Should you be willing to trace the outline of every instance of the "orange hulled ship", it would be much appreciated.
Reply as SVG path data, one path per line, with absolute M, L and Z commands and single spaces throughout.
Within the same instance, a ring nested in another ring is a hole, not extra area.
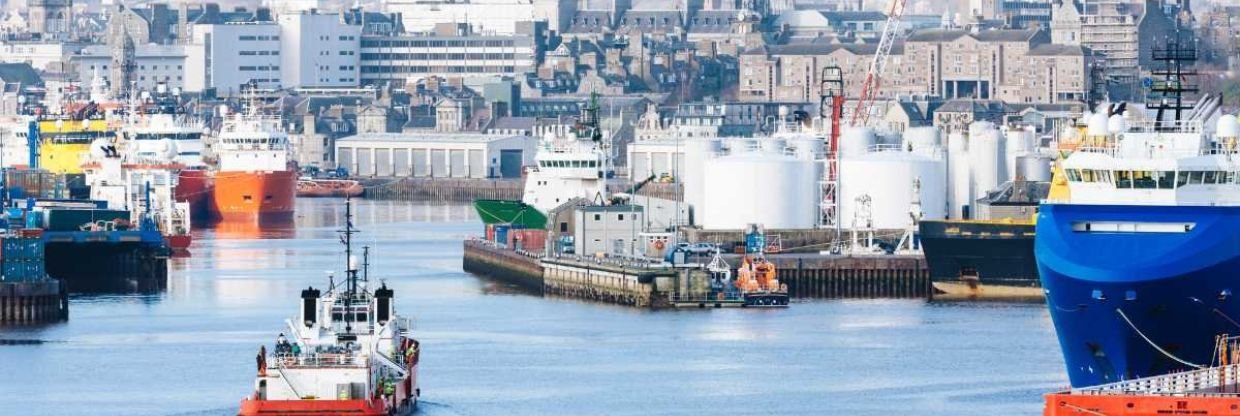
M 252 110 L 245 114 L 226 115 L 216 141 L 217 170 L 209 178 L 213 188 L 208 197 L 207 207 L 212 218 L 217 220 L 266 222 L 292 220 L 297 181 L 297 169 L 290 160 L 287 134 L 282 129 L 280 116 L 260 115 Z

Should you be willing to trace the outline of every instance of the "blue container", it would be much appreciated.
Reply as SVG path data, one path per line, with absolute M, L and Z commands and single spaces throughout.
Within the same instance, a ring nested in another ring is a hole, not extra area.
M 42 262 L 34 261 L 25 262 L 23 266 L 24 271 L 23 272 L 27 280 L 38 280 L 42 277 L 44 268 Z
M 746 253 L 761 253 L 765 251 L 766 245 L 766 239 L 764 234 L 755 232 L 746 234 Z
M 45 243 L 42 239 L 34 238 L 31 242 L 32 255 L 31 258 L 37 259 L 41 262 L 45 255 Z
M 506 245 L 508 238 L 510 227 L 509 225 L 494 225 L 494 242 L 501 245 Z
M 25 228 L 43 228 L 42 213 L 34 211 L 27 213 L 25 221 Z
M 6 281 L 25 281 L 27 280 L 25 276 L 26 271 L 22 262 L 5 260 L 3 263 L 3 274 Z
M 6 262 L 11 259 L 15 261 L 24 257 L 24 244 L 20 239 L 11 237 L 9 238 L 5 238 L 0 246 L 0 255 Z

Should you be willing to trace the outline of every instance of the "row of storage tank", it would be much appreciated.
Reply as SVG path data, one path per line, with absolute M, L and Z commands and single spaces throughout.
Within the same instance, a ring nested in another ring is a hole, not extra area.
M 903 229 L 912 225 L 910 213 L 916 201 L 924 219 L 964 218 L 972 203 L 1005 182 L 1020 177 L 1030 181 L 1050 181 L 1052 157 L 1040 151 L 1033 128 L 1000 127 L 988 122 L 976 122 L 963 134 L 952 134 L 945 138 L 939 129 L 932 127 L 910 128 L 901 136 L 881 136 L 869 128 L 849 128 L 840 136 L 837 186 L 839 221 L 843 228 Z M 779 134 L 763 138 L 714 138 L 690 140 L 686 147 L 684 181 L 686 202 L 693 207 L 695 223 L 707 229 L 742 229 L 749 224 L 760 224 L 770 229 L 808 229 L 821 225 L 826 174 L 830 166 L 822 137 L 805 134 Z M 868 207 L 858 201 L 868 195 Z

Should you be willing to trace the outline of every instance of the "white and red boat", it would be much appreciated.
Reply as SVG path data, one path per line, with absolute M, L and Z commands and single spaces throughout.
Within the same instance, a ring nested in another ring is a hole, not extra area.
M 352 254 L 351 237 L 354 232 L 350 204 L 346 203 L 346 225 L 343 237 L 348 261 L 345 280 L 338 285 L 333 281 L 325 293 L 312 287 L 302 290 L 297 315 L 286 322 L 287 328 L 273 348 L 261 347 L 257 358 L 257 374 L 253 393 L 241 401 L 238 416 L 269 415 L 410 415 L 416 408 L 420 394 L 416 375 L 420 352 L 419 343 L 410 336 L 411 322 L 395 313 L 393 290 L 383 285 L 373 290 L 369 287 L 365 260 L 360 271 Z

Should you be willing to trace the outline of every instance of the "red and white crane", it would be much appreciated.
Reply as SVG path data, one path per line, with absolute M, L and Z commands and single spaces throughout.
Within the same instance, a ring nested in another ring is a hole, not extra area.
M 892 47 L 895 40 L 905 7 L 906 0 L 892 0 L 887 16 L 887 21 L 883 28 L 882 34 L 861 91 L 856 107 L 853 112 L 851 126 L 866 126 L 873 110 L 874 100 L 880 89 L 881 79 Z

